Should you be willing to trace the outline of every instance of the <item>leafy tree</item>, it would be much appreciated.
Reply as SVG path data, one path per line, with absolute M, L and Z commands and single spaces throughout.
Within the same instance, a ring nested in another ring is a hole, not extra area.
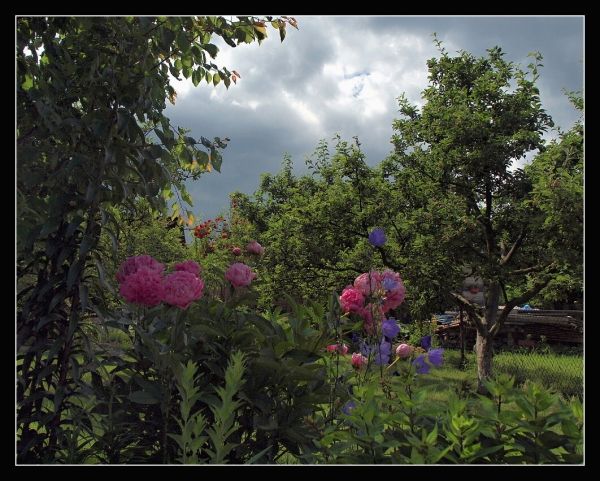
M 539 216 L 538 239 L 550 257 L 557 262 L 558 273 L 538 296 L 540 302 L 562 305 L 582 301 L 583 285 L 583 126 L 581 119 L 569 131 L 560 133 L 559 139 L 552 141 L 545 151 L 534 158 L 531 164 L 525 167 L 526 172 L 532 180 L 533 187 L 530 198 L 531 208 L 536 210 Z M 578 110 L 583 111 L 583 101 L 581 96 L 571 92 L 571 100 Z
M 292 159 L 286 155 L 280 172 L 275 175 L 266 174 L 262 176 L 259 188 L 253 198 L 239 193 L 235 193 L 237 223 L 249 222 L 252 231 L 266 248 L 259 276 L 262 281 L 261 300 L 264 306 L 285 303 L 281 297 L 282 289 L 298 301 L 312 299 L 325 304 L 331 293 L 349 282 L 361 272 L 361 268 L 367 265 L 367 247 L 365 243 L 372 214 L 362 212 L 358 202 L 359 190 L 373 190 L 374 180 L 359 148 L 337 138 L 334 155 L 330 155 L 327 144 L 324 140 L 317 148 L 313 157 L 307 161 L 311 174 L 298 177 L 292 172 Z M 365 239 L 356 247 L 359 238 Z
M 505 60 L 499 46 L 488 50 L 487 57 L 477 58 L 464 51 L 451 58 L 438 41 L 441 57 L 428 60 L 429 85 L 422 93 L 426 104 L 419 110 L 402 97 L 399 102 L 402 118 L 394 122 L 395 155 L 390 161 L 399 166 L 410 190 L 426 185 L 432 198 L 428 213 L 435 204 L 452 207 L 445 215 L 453 215 L 452 225 L 462 220 L 469 228 L 449 248 L 447 259 L 456 272 L 456 266 L 468 268 L 472 274 L 485 280 L 485 306 L 481 308 L 454 291 L 458 286 L 458 276 L 442 287 L 465 309 L 477 330 L 477 359 L 480 384 L 492 374 L 492 341 L 514 307 L 527 301 L 542 291 L 558 273 L 561 262 L 554 257 L 559 253 L 547 250 L 548 244 L 541 241 L 552 228 L 540 233 L 540 221 L 547 218 L 552 209 L 544 210 L 531 205 L 532 181 L 522 169 L 512 169 L 513 163 L 530 151 L 544 148 L 542 133 L 554 124 L 542 108 L 536 83 L 542 55 L 536 54 L 526 71 Z M 506 287 L 526 280 L 529 285 L 517 295 L 505 300 L 505 307 L 499 312 L 498 307 L 502 292 L 506 295 Z M 439 236 L 452 235 L 443 224 L 438 227 Z M 582 242 L 575 231 L 572 242 L 576 244 Z M 565 220 L 555 215 L 553 222 L 561 223 Z
M 274 175 L 264 173 L 259 188 L 253 197 L 235 193 L 237 217 L 250 224 L 252 231 L 267 248 L 261 267 L 261 298 L 265 306 L 280 303 L 281 287 L 295 298 L 317 300 L 324 305 L 330 292 L 339 291 L 359 274 L 373 268 L 388 267 L 400 272 L 407 286 L 407 299 L 398 315 L 403 316 L 409 311 L 412 318 L 423 320 L 448 303 L 439 293 L 439 285 L 447 274 L 446 245 L 452 238 L 440 239 L 435 227 L 446 221 L 446 208 L 439 204 L 425 213 L 425 209 L 432 196 L 422 189 L 408 189 L 393 164 L 386 162 L 374 167 L 367 166 L 358 138 L 351 143 L 336 136 L 332 150 L 326 141 L 322 141 L 306 163 L 311 174 L 298 176 L 293 173 L 291 158 L 285 157 L 281 172 Z M 384 226 L 389 241 L 374 251 L 367 241 L 369 233 L 375 226 Z M 413 227 L 427 218 L 431 227 L 429 233 L 422 229 L 417 233 Z M 460 235 L 465 226 L 460 223 L 455 227 L 455 237 Z M 429 264 L 420 261 L 425 255 L 430 258 Z M 439 261 L 433 262 L 433 256 L 441 257 Z
M 17 274 L 24 282 L 19 285 L 17 323 L 18 373 L 18 459 L 23 462 L 52 459 L 61 442 L 61 428 L 80 367 L 76 356 L 81 348 L 78 339 L 82 318 L 91 309 L 87 273 L 94 262 L 102 271 L 102 259 L 96 250 L 101 231 L 117 230 L 118 224 L 111 211 L 113 205 L 133 205 L 134 199 L 144 196 L 155 210 L 164 209 L 169 198 L 175 195 L 177 208 L 187 199 L 183 183 L 186 177 L 200 175 L 210 165 L 219 171 L 225 139 L 192 139 L 183 128 L 173 126 L 163 113 L 166 99 L 175 103 L 176 95 L 168 76 L 191 78 L 196 86 L 203 80 L 212 85 L 236 83 L 239 73 L 213 64 L 219 48 L 210 40 L 217 35 L 232 47 L 266 38 L 265 20 L 271 20 L 283 39 L 287 23 L 296 26 L 293 19 L 242 17 L 230 21 L 222 17 L 59 17 L 18 17 L 16 26 L 17 48 Z M 154 143 L 149 137 L 152 132 L 160 143 Z

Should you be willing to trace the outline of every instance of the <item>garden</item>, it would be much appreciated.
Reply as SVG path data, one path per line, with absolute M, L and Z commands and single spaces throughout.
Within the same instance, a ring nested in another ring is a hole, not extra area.
M 542 136 L 554 123 L 541 105 L 537 83 L 541 54 L 525 69 L 506 61 L 499 46 L 480 58 L 464 51 L 452 57 L 435 36 L 439 56 L 428 61 L 429 82 L 420 108 L 399 97 L 400 118 L 393 122 L 392 154 L 376 166 L 368 165 L 359 139 L 322 141 L 306 161 L 307 174 L 295 174 L 288 156 L 277 174 L 263 174 L 255 194 L 230 193 L 230 206 L 215 218 L 195 219 L 188 185 L 222 167 L 229 138 L 191 138 L 189 130 L 173 125 L 163 111 L 177 96 L 169 78 L 188 78 L 195 84 L 235 86 L 240 73 L 213 64 L 218 52 L 215 37 L 232 48 L 263 41 L 274 32 L 284 44 L 289 27 L 298 30 L 296 18 L 278 17 L 18 17 L 17 33 L 16 464 L 580 464 L 584 463 L 583 350 L 545 344 L 534 349 L 500 350 L 496 337 L 513 309 L 527 303 L 543 306 L 583 296 L 583 122 L 547 142 Z M 434 314 L 460 307 L 477 338 L 463 357 L 435 334 Z M 481 279 L 486 298 L 481 305 L 461 293 L 466 277 Z M 536 149 L 532 162 L 521 169 L 510 169 L 510 160 Z M 581 114 L 584 102 L 579 92 L 566 93 Z

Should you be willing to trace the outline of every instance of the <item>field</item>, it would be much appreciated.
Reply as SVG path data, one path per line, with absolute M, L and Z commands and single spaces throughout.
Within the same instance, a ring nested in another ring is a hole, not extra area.
M 579 354 L 560 354 L 549 352 L 505 351 L 495 354 L 493 364 L 495 373 L 504 373 L 514 376 L 517 384 L 523 384 L 526 380 L 539 382 L 546 387 L 554 390 L 565 398 L 576 396 L 583 398 L 583 356 Z M 460 351 L 447 349 L 444 354 L 445 362 L 442 368 L 432 371 L 427 381 L 430 385 L 433 399 L 445 400 L 449 392 L 472 392 L 477 379 L 475 357 L 473 353 L 467 352 L 465 369 L 460 369 Z M 439 386 L 445 386 L 442 390 Z

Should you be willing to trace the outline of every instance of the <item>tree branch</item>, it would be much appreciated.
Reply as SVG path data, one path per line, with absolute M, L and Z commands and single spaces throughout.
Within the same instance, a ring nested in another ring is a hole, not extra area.
M 501 257 L 500 265 L 506 265 L 510 260 L 513 256 L 516 251 L 521 245 L 525 237 L 526 233 L 526 229 L 524 227 L 516 240 L 507 254 Z
M 525 274 L 533 272 L 541 271 L 551 266 L 552 264 L 553 263 L 549 263 L 544 265 L 539 264 L 534 266 L 529 267 L 515 270 L 508 273 L 510 275 L 518 275 Z
M 532 287 L 521 295 L 507 302 L 500 315 L 499 315 L 495 324 L 490 331 L 490 335 L 494 336 L 498 333 L 514 307 L 529 300 L 539 293 L 543 289 L 545 288 L 552 279 L 552 276 L 547 276 L 543 279 L 541 279 L 534 283 Z
M 486 187 L 485 198 L 486 199 L 485 214 L 483 221 L 484 226 L 485 230 L 485 234 L 488 257 L 491 258 L 493 254 L 495 243 L 495 239 L 494 232 L 492 226 L 492 222 L 491 218 L 492 212 L 492 204 L 493 200 L 491 182 L 490 184 L 489 179 L 486 183 Z
M 396 264 L 396 263 L 390 260 L 390 259 L 383 248 L 384 247 L 376 247 L 376 248 L 380 254 L 384 265 L 393 269 L 397 271 L 401 270 L 405 267 L 402 265 Z
M 481 308 L 461 295 L 453 292 L 451 295 L 465 310 L 468 316 L 475 324 L 478 331 L 486 337 L 488 333 L 487 326 L 485 323 L 485 318 L 477 311 Z

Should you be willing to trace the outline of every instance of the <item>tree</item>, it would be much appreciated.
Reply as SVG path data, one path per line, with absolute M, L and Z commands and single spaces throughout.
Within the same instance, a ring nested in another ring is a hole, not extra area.
M 266 246 L 266 252 L 260 266 L 261 302 L 268 306 L 281 302 L 282 289 L 296 299 L 318 301 L 325 305 L 331 292 L 339 291 L 359 274 L 374 268 L 388 267 L 399 272 L 407 285 L 407 299 L 398 315 L 410 314 L 413 319 L 424 320 L 447 305 L 448 301 L 441 294 L 440 279 L 451 275 L 445 260 L 446 244 L 461 234 L 466 224 L 458 223 L 451 238 L 440 238 L 436 229 L 445 220 L 447 207 L 439 205 L 425 213 L 425 208 L 432 197 L 428 191 L 416 189 L 408 190 L 393 164 L 386 162 L 374 167 L 367 166 L 358 138 L 351 142 L 345 141 L 337 136 L 331 151 L 327 141 L 321 141 L 307 163 L 310 174 L 298 176 L 293 173 L 291 159 L 286 157 L 280 172 L 275 175 L 263 174 L 259 188 L 253 197 L 235 193 L 234 226 L 237 216 L 250 224 L 253 234 Z M 378 225 L 385 228 L 389 240 L 374 252 L 368 241 L 369 232 Z M 417 233 L 414 226 L 425 222 L 430 226 L 429 233 L 422 229 Z M 439 262 L 433 262 L 433 255 L 440 257 Z M 421 262 L 427 256 L 431 262 Z
M 219 50 L 211 40 L 215 34 L 232 47 L 266 38 L 265 21 L 272 21 L 283 39 L 287 22 L 294 26 L 296 20 L 247 17 L 230 20 L 220 17 L 109 17 L 18 17 L 16 26 L 17 46 L 17 273 L 19 280 L 17 323 L 18 373 L 18 460 L 25 461 L 51 459 L 61 442 L 59 438 L 71 395 L 78 388 L 72 374 L 80 370 L 76 356 L 81 347 L 77 342 L 83 317 L 94 307 L 89 296 L 87 272 L 93 263 L 102 271 L 102 259 L 96 248 L 102 231 L 115 235 L 118 224 L 111 211 L 114 205 L 133 207 L 136 197 L 146 198 L 154 209 L 163 210 L 171 197 L 177 198 L 175 215 L 183 201 L 190 201 L 182 185 L 186 177 L 200 175 L 210 165 L 219 171 L 225 139 L 192 139 L 183 128 L 173 126 L 163 113 L 166 99 L 174 103 L 177 96 L 168 76 L 191 78 L 195 86 L 202 80 L 214 86 L 238 81 L 239 74 L 212 63 Z M 150 140 L 152 132 L 159 143 Z
M 534 157 L 532 164 L 525 166 L 525 171 L 532 181 L 532 189 L 529 202 L 531 208 L 539 217 L 538 234 L 537 238 L 541 244 L 540 248 L 557 263 L 558 273 L 538 296 L 539 301 L 554 306 L 572 305 L 576 301 L 583 301 L 583 174 L 583 124 L 580 119 L 568 132 L 560 132 L 559 138 L 552 141 L 545 151 Z M 573 105 L 583 113 L 583 101 L 581 96 L 576 93 L 569 93 Z
M 448 260 L 470 269 L 474 275 L 483 279 L 485 287 L 485 305 L 482 309 L 453 290 L 458 286 L 448 283 L 445 289 L 466 312 L 477 330 L 477 354 L 478 376 L 480 383 L 491 375 L 492 361 L 492 341 L 514 307 L 527 301 L 543 290 L 558 273 L 558 263 L 540 240 L 540 218 L 548 214 L 535 210 L 531 204 L 532 181 L 521 168 L 513 169 L 514 162 L 532 150 L 545 148 L 542 135 L 553 123 L 541 106 L 536 82 L 542 55 L 536 54 L 526 71 L 505 60 L 499 46 L 488 50 L 487 57 L 477 58 L 464 51 L 452 58 L 437 41 L 442 56 L 428 61 L 429 85 L 422 93 L 425 104 L 420 111 L 403 97 L 399 101 L 402 118 L 393 122 L 395 153 L 390 162 L 398 165 L 410 188 L 426 183 L 437 204 L 455 207 L 455 221 L 459 220 L 458 213 L 472 229 L 449 247 Z M 499 312 L 499 300 L 508 287 L 527 279 L 528 285 L 520 294 L 505 300 L 505 307 Z M 445 235 L 445 229 L 440 227 L 440 235 Z

